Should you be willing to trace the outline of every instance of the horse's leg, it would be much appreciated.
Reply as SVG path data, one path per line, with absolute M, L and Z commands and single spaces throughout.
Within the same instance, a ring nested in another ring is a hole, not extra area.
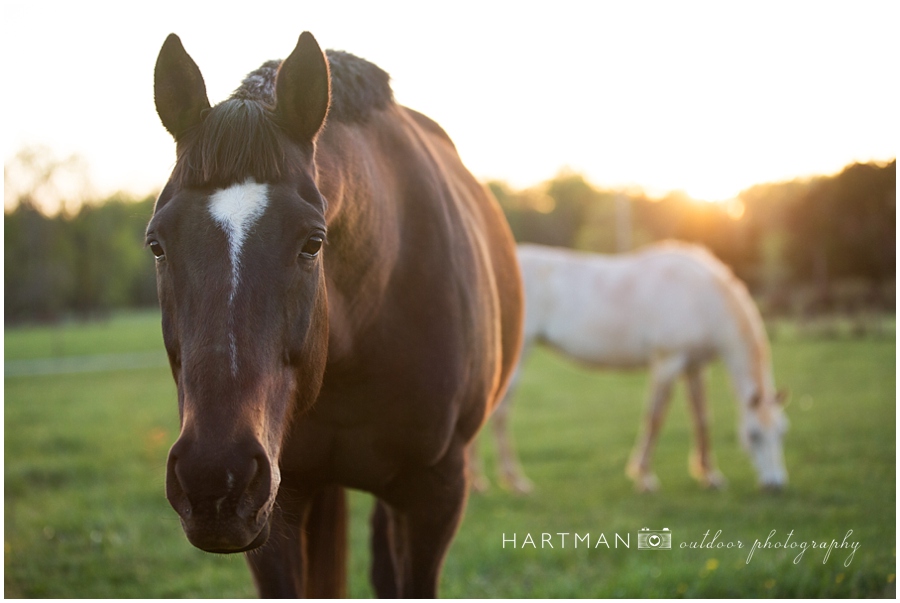
M 717 488 L 724 486 L 725 482 L 724 478 L 715 466 L 710 444 L 708 426 L 708 412 L 702 366 L 694 365 L 687 368 L 686 374 L 689 402 L 692 413 L 696 443 L 689 460 L 689 468 L 691 475 L 701 483 L 704 487 Z
M 371 537 L 372 563 L 370 577 L 377 598 L 398 598 L 398 580 L 394 557 L 394 542 L 395 534 L 392 528 L 391 512 L 386 503 L 376 499 L 371 518 Z
M 303 524 L 308 511 L 309 500 L 285 500 L 279 494 L 279 500 L 272 514 L 270 537 L 264 545 L 245 554 L 260 598 L 299 598 L 303 592 L 303 565 L 301 536 Z
M 639 434 L 637 441 L 626 470 L 627 475 L 635 482 L 636 488 L 640 491 L 656 491 L 659 487 L 658 480 L 649 467 L 653 449 L 660 431 L 671 396 L 673 384 L 678 375 L 684 368 L 684 363 L 679 357 L 670 357 L 652 364 L 651 371 L 651 385 L 645 421 L 645 427 Z
M 501 483 L 518 493 L 527 493 L 533 490 L 533 485 L 524 474 L 513 445 L 509 430 L 509 415 L 513 398 L 517 389 L 521 369 L 531 349 L 531 344 L 527 341 L 523 346 L 519 361 L 511 377 L 504 397 L 494 410 L 490 420 L 498 451 L 498 471 Z M 483 459 L 479 453 L 480 438 L 476 438 L 470 445 L 468 461 L 469 472 L 472 488 L 479 492 L 485 492 L 491 485 L 485 474 Z
M 441 568 L 465 507 L 467 490 L 464 445 L 454 441 L 442 460 L 432 467 L 411 471 L 397 478 L 385 494 L 390 503 L 390 538 L 400 598 L 436 598 Z
M 509 429 L 509 415 L 512 404 L 512 395 L 514 387 L 518 380 L 518 369 L 517 369 L 510 384 L 507 394 L 495 410 L 491 422 L 497 445 L 500 478 L 503 483 L 517 493 L 523 494 L 533 491 L 533 485 L 523 472 L 513 445 Z
M 281 489 L 271 522 L 271 533 L 265 545 L 246 554 L 246 558 L 261 598 L 311 597 L 320 598 L 345 597 L 346 517 L 345 491 L 337 486 L 328 486 L 315 492 L 301 494 Z
M 483 458 L 479 451 L 480 445 L 480 435 L 470 443 L 467 456 L 467 465 L 469 473 L 469 478 L 471 486 L 476 492 L 486 492 L 490 487 L 490 482 L 487 477 L 485 472 Z
M 318 491 L 312 499 L 302 533 L 302 551 L 305 558 L 304 590 L 303 596 L 307 598 L 346 598 L 347 518 L 348 513 L 345 489 L 336 485 L 329 485 Z

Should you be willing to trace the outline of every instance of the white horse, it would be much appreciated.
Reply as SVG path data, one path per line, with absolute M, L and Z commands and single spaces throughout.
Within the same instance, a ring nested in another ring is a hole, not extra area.
M 650 366 L 651 386 L 645 423 L 626 469 L 639 490 L 656 490 L 659 484 L 649 465 L 675 379 L 683 373 L 686 377 L 696 442 L 689 461 L 690 474 L 706 487 L 722 487 L 724 479 L 715 466 L 710 448 L 703 367 L 717 357 L 723 359 L 739 402 L 741 440 L 753 460 L 761 487 L 779 489 L 787 483 L 781 442 L 788 423 L 781 409 L 785 396 L 775 390 L 769 347 L 762 319 L 743 283 L 722 263 L 702 247 L 666 241 L 635 253 L 607 256 L 533 245 L 519 245 L 518 254 L 525 284 L 526 310 L 523 356 L 505 399 L 494 412 L 492 423 L 497 442 L 500 477 L 516 491 L 527 492 L 532 486 L 520 469 L 508 435 L 508 418 L 512 397 L 523 362 L 534 342 L 544 343 L 589 366 L 618 369 Z M 473 469 L 476 488 L 487 486 L 477 462 Z

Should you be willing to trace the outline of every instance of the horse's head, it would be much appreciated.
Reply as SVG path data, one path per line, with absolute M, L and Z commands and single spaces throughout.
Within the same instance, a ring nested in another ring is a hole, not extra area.
M 749 398 L 741 429 L 741 441 L 751 457 L 758 474 L 760 484 L 764 489 L 778 490 L 786 486 L 788 478 L 783 455 L 783 439 L 788 427 L 788 421 L 782 409 L 787 396 L 785 392 L 773 392 L 765 396 L 755 392 Z
M 289 420 L 315 402 L 321 384 L 327 348 L 327 309 L 321 249 L 326 238 L 325 201 L 316 186 L 313 143 L 328 110 L 330 87 L 327 61 L 313 37 L 306 32 L 275 75 L 275 63 L 252 74 L 231 98 L 210 109 L 201 73 L 174 34 L 162 46 L 155 70 L 155 96 L 158 115 L 177 143 L 177 164 L 158 200 L 147 233 L 147 245 L 156 258 L 164 340 L 178 391 L 181 432 L 168 457 L 166 496 L 180 516 L 188 539 L 198 548 L 218 552 L 236 552 L 262 545 L 268 536 L 270 515 L 280 483 L 279 456 Z

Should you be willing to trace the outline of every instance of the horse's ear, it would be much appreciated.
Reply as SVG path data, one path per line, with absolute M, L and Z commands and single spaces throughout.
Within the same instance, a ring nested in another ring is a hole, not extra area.
M 330 98 L 330 79 L 328 63 L 324 54 L 313 36 L 308 32 L 303 31 L 293 52 L 283 62 L 279 69 L 276 81 L 276 112 L 279 120 L 287 133 L 299 143 L 311 143 L 323 124 L 328 110 Z
M 158 114 L 166 128 L 178 142 L 186 132 L 201 121 L 202 112 L 210 107 L 203 78 L 196 64 L 187 53 L 177 35 L 171 33 L 163 44 L 155 66 L 154 82 L 155 101 Z

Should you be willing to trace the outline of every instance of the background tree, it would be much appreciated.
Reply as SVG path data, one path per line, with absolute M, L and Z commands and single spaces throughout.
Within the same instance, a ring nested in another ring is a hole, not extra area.
M 144 233 L 154 202 L 152 197 L 138 201 L 126 195 L 115 195 L 109 198 L 85 202 L 90 190 L 85 163 L 75 156 L 60 160 L 43 148 L 29 147 L 19 152 L 5 167 L 6 185 L 4 277 L 5 322 L 28 320 L 56 320 L 70 314 L 86 317 L 104 314 L 115 308 L 147 306 L 156 304 L 154 261 L 143 248 Z
M 786 244 L 784 258 L 795 281 L 815 283 L 820 303 L 831 304 L 833 281 L 838 278 L 856 277 L 867 280 L 875 297 L 880 297 L 882 284 L 896 276 L 896 160 L 885 166 L 870 164 L 852 164 L 836 176 L 817 179 L 806 192 L 787 205 L 785 219 L 787 228 L 791 234 Z
M 506 214 L 516 240 L 607 253 L 616 252 L 623 229 L 635 247 L 668 238 L 703 244 L 732 268 L 757 294 L 765 293 L 769 309 L 792 310 L 797 293 L 813 287 L 819 308 L 829 308 L 835 283 L 859 282 L 868 284 L 855 303 L 892 308 L 896 265 L 896 160 L 888 164 L 852 164 L 836 176 L 753 186 L 728 203 L 703 203 L 676 192 L 655 200 L 636 190 L 599 190 L 577 173 L 567 171 L 542 184 L 518 191 L 499 181 L 488 184 Z M 69 315 L 101 316 L 117 308 L 156 306 L 156 294 L 153 257 L 143 248 L 145 228 L 152 212 L 153 196 L 138 200 L 122 194 L 84 203 L 85 186 L 52 214 L 47 210 L 54 195 L 63 199 L 64 183 L 86 181 L 78 158 L 59 160 L 42 155 L 43 151 L 28 148 L 7 165 L 4 279 L 6 321 L 53 320 Z M 629 211 L 621 213 L 623 198 Z

